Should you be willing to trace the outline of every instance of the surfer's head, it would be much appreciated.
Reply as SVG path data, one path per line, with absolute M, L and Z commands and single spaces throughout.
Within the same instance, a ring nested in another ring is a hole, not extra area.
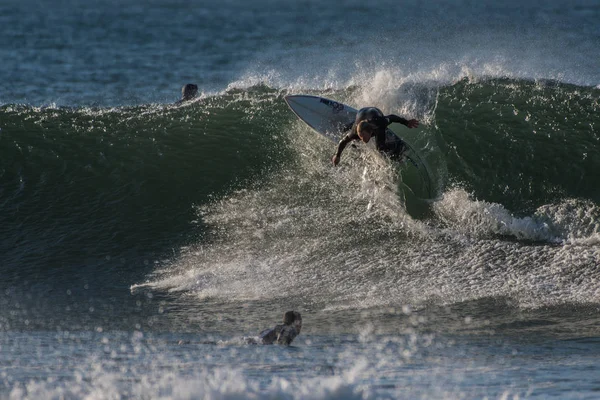
M 283 323 L 286 325 L 293 325 L 291 324 L 298 325 L 298 323 L 301 327 L 301 322 L 302 320 L 301 315 L 299 312 L 295 311 L 287 311 L 284 315 L 283 319 Z
M 359 110 L 356 117 L 356 121 L 361 121 L 365 120 L 376 126 L 381 127 L 387 127 L 385 116 L 381 110 L 375 107 L 367 107 Z
M 196 97 L 198 90 L 198 86 L 197 85 L 188 83 L 182 87 L 182 100 L 190 100 Z
M 361 120 L 357 125 L 356 130 L 359 137 L 364 143 L 368 143 L 371 138 L 375 133 L 377 129 L 377 126 L 373 124 L 366 120 Z
M 290 325 L 294 322 L 296 318 L 295 313 L 294 311 L 287 311 L 284 315 L 283 319 L 283 323 L 286 325 Z

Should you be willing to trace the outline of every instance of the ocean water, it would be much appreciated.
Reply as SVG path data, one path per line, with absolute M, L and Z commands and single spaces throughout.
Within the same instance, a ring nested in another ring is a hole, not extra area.
M 596 1 L 362 1 L 151 1 L 4 0 L 0 8 L 0 399 L 116 399 L 120 398 L 213 399 L 599 399 L 600 395 L 600 4 Z M 301 123 L 285 104 L 284 95 L 317 94 L 358 107 L 369 106 L 422 121 L 419 129 L 392 128 L 419 151 L 431 171 L 435 198 L 416 201 L 402 184 L 404 171 L 360 145 L 346 150 L 338 167 L 330 165 L 334 146 Z M 298 310 L 303 316 L 303 330 L 290 347 L 248 345 L 242 340 L 278 323 L 286 310 Z M 185 82 L 199 85 L 199 97 L 190 103 L 174 105 Z

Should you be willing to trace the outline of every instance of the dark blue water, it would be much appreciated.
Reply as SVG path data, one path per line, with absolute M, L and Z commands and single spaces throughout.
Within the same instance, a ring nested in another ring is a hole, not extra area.
M 0 9 L 0 398 L 565 398 L 595 398 L 600 386 L 595 371 L 599 365 L 600 197 L 599 189 L 600 5 L 595 1 L 505 2 L 348 2 L 344 3 L 255 1 L 186 2 L 162 1 L 37 2 L 8 0 Z M 433 173 L 434 200 L 414 204 L 395 166 L 361 147 L 346 150 L 339 168 L 329 165 L 334 146 L 298 121 L 282 99 L 289 94 L 314 94 L 359 107 L 370 106 L 422 121 L 419 129 L 393 128 L 419 151 Z M 244 345 L 241 339 L 277 323 L 289 308 L 303 313 L 303 331 L 290 348 Z M 188 104 L 174 105 L 185 82 L 199 85 L 199 97 Z

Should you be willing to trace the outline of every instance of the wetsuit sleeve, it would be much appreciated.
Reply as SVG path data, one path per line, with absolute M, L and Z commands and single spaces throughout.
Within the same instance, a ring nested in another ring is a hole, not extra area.
M 263 330 L 259 335 L 260 340 L 261 338 L 262 344 L 273 344 L 277 338 L 278 334 L 277 327 L 273 328 L 271 328 Z
M 388 121 L 388 125 L 392 123 L 399 123 L 405 125 L 408 123 L 408 120 L 399 116 L 392 114 L 385 117 Z
M 285 326 L 278 335 L 277 338 L 276 343 L 279 344 L 286 345 L 290 345 L 291 343 L 298 334 L 298 333 L 295 328 L 290 326 Z
M 352 128 L 355 122 L 353 121 L 350 122 L 346 124 L 342 125 L 341 131 L 344 132 L 350 131 Z
M 342 138 L 338 144 L 336 152 L 336 156 L 340 157 L 343 151 L 348 144 L 352 141 L 357 139 L 358 138 L 357 134 L 353 133 L 349 133 Z

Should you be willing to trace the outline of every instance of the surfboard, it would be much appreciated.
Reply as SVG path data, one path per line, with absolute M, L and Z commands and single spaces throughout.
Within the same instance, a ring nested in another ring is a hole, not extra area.
M 337 101 L 321 97 L 308 95 L 289 95 L 284 97 L 285 101 L 298 118 L 308 125 L 316 132 L 337 143 L 345 133 L 344 129 L 354 122 L 358 110 L 352 107 Z M 421 199 L 432 199 L 434 195 L 432 188 L 432 183 L 427 165 L 417 151 L 404 139 L 388 128 L 386 132 L 386 141 L 402 141 L 404 145 L 400 163 L 403 185 L 409 188 L 415 196 Z M 370 143 L 375 142 L 371 139 Z

